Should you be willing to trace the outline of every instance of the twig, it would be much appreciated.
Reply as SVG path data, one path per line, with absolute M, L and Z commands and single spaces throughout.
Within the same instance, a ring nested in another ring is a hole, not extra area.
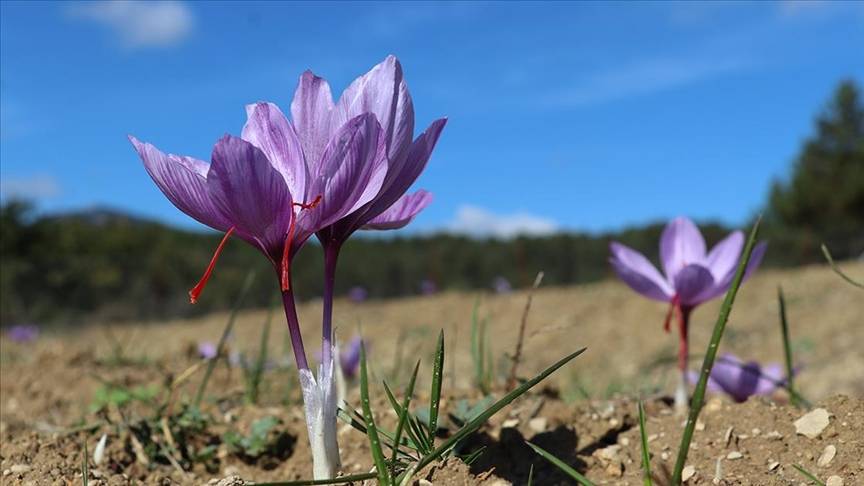
M 528 316 L 532 303 L 534 291 L 538 288 L 542 281 L 544 274 L 541 270 L 537 275 L 531 288 L 529 289 L 525 307 L 523 312 L 519 330 L 519 334 L 516 346 L 515 352 L 512 358 L 512 364 L 506 384 L 507 390 L 511 390 L 516 386 L 517 378 L 517 370 L 521 357 L 527 324 Z

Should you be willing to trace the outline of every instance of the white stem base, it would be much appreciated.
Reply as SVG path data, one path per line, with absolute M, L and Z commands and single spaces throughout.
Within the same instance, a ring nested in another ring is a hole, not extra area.
M 674 404 L 676 413 L 685 415 L 689 408 L 687 371 L 680 371 L 679 377 L 674 396 Z
M 313 459 L 313 479 L 333 479 L 341 466 L 336 433 L 337 396 L 334 375 L 334 362 L 331 358 L 330 363 L 322 363 L 319 367 L 317 381 L 310 370 L 299 370 L 300 381 L 304 402 L 304 408 L 311 451 Z M 331 355 L 335 354 L 335 348 Z

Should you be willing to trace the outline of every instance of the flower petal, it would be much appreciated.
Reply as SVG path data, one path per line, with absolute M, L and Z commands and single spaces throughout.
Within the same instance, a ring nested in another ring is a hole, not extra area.
M 320 195 L 322 199 L 316 208 L 302 212 L 298 224 L 306 233 L 311 234 L 343 217 L 359 204 L 364 204 L 362 197 L 371 198 L 379 191 L 383 177 L 374 178 L 375 174 L 380 174 L 380 164 L 386 164 L 385 146 L 380 125 L 373 114 L 366 113 L 349 121 L 332 137 L 322 157 L 321 164 L 313 168 L 312 179 L 308 190 L 309 198 L 313 199 Z
M 388 209 L 405 193 L 416 180 L 425 168 L 448 119 L 439 119 L 434 122 L 412 143 L 408 156 L 400 161 L 391 159 L 387 174 L 380 192 L 369 207 L 365 211 L 360 223 L 361 225 L 374 218 Z
M 364 75 L 356 79 L 342 94 L 331 117 L 330 133 L 333 133 L 349 120 L 363 113 L 373 113 L 381 125 L 388 156 L 390 160 L 398 160 L 406 156 L 412 141 L 414 124 L 414 115 L 413 104 L 403 74 L 401 65 L 395 57 L 391 55 Z
M 680 304 L 684 306 L 694 306 L 703 302 L 699 298 L 700 294 L 713 287 L 714 283 L 714 279 L 710 271 L 702 265 L 696 264 L 689 264 L 677 272 L 674 283 L 675 291 L 680 300 Z
M 240 233 L 259 243 L 260 248 L 278 263 L 277 257 L 281 256 L 285 237 L 293 217 L 292 204 L 292 197 L 283 177 L 271 163 L 262 151 L 250 143 L 237 137 L 227 135 L 218 141 L 213 150 L 211 168 L 208 174 L 207 183 L 215 205 Z
M 326 80 L 315 75 L 310 71 L 306 71 L 301 76 L 291 104 L 292 119 L 306 156 L 307 162 L 311 167 L 319 163 L 332 132 L 330 125 L 331 114 L 334 109 L 334 105 L 330 88 Z
M 706 246 L 700 231 L 692 221 L 684 217 L 679 217 L 672 220 L 663 231 L 661 238 L 660 251 L 661 261 L 666 277 L 670 283 L 675 281 L 678 272 L 689 264 L 702 263 L 706 255 Z
M 292 195 L 301 198 L 304 194 L 309 174 L 302 147 L 294 129 L 281 111 L 274 103 L 256 103 L 246 107 L 248 120 L 243 129 L 242 138 L 259 148 L 266 156 L 270 162 L 282 175 Z
M 729 235 L 713 247 L 706 257 L 704 262 L 711 272 L 717 282 L 724 279 L 728 273 L 733 272 L 738 262 L 744 243 L 744 234 L 740 231 L 734 231 Z
M 698 296 L 699 302 L 705 302 L 725 293 L 731 284 L 740 261 L 740 257 L 736 259 L 734 265 L 729 270 L 726 275 L 719 280 L 715 280 L 714 285 L 710 288 L 705 290 L 702 295 Z M 767 249 L 767 242 L 758 242 L 755 246 L 748 262 L 742 282 L 747 280 L 759 266 Z
M 196 220 L 219 231 L 225 232 L 231 226 L 224 218 L 214 205 L 208 192 L 206 181 L 208 166 L 205 162 L 189 157 L 183 157 L 169 154 L 165 154 L 150 144 L 141 142 L 133 136 L 129 136 L 130 141 L 138 153 L 148 173 L 166 197 L 179 209 Z
M 656 268 L 640 253 L 626 246 L 616 242 L 610 242 L 610 248 L 611 256 L 609 261 L 620 278 L 635 291 L 651 299 L 668 302 L 675 293 Z
M 416 215 L 432 202 L 432 194 L 427 191 L 421 189 L 414 193 L 404 195 L 385 211 L 374 218 L 364 225 L 362 229 L 381 230 L 386 230 L 397 229 L 405 226 L 412 221 Z

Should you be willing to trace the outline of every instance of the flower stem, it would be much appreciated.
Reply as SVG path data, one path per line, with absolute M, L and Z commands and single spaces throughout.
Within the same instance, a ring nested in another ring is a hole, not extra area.
M 324 245 L 324 279 L 323 302 L 322 331 L 322 362 L 329 362 L 331 358 L 331 342 L 333 338 L 332 322 L 333 304 L 335 285 L 335 276 L 338 257 L 340 249 L 340 244 L 331 241 Z
M 679 340 L 678 363 L 679 379 L 675 395 L 675 408 L 680 412 L 686 412 L 688 404 L 689 389 L 687 372 L 689 357 L 689 320 L 693 307 L 678 305 L 676 309 L 679 321 Z
M 292 348 L 294 353 L 297 366 L 299 370 L 309 370 L 308 364 L 304 348 L 300 329 L 299 320 L 297 315 L 293 290 L 282 291 L 283 303 L 291 339 Z

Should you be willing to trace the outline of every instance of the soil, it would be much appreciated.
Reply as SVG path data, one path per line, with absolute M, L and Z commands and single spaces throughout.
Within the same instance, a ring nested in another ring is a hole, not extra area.
M 312 470 L 294 370 L 283 368 L 283 333 L 274 324 L 268 348 L 275 365 L 265 373 L 259 405 L 244 403 L 242 371 L 222 364 L 216 368 L 202 408 L 208 419 L 203 427 L 183 437 L 169 435 L 152 419 L 158 412 L 144 402 L 96 407 L 107 386 L 155 394 L 153 401 L 177 416 L 194 395 L 204 368 L 194 349 L 199 339 L 217 340 L 228 316 L 220 314 L 201 319 L 119 326 L 92 325 L 80 329 L 48 332 L 31 344 L 0 339 L 0 480 L 4 484 L 80 484 L 84 442 L 88 450 L 91 484 L 203 484 L 232 476 L 257 482 L 309 478 Z M 554 454 L 598 484 L 642 484 L 635 397 L 645 398 L 652 467 L 660 483 L 674 462 L 683 422 L 669 404 L 674 365 L 675 338 L 662 332 L 665 306 L 637 297 L 616 280 L 592 285 L 538 290 L 534 296 L 519 375 L 527 378 L 567 353 L 586 345 L 589 351 L 494 417 L 465 446 L 466 450 L 486 449 L 470 466 L 455 458 L 432 466 L 415 477 L 437 484 L 525 484 L 533 464 L 535 485 L 573 483 L 524 444 L 527 439 Z M 792 464 L 798 464 L 824 481 L 836 475 L 847 485 L 864 484 L 864 355 L 859 350 L 864 337 L 864 298 L 822 265 L 794 270 L 761 272 L 742 288 L 721 348 L 749 360 L 782 361 L 775 287 L 780 283 L 785 291 L 796 360 L 802 369 L 796 383 L 804 396 L 830 413 L 829 425 L 814 439 L 796 433 L 794 422 L 807 412 L 789 405 L 783 392 L 738 404 L 715 395 L 703 410 L 687 463 L 694 471 L 687 484 L 807 484 Z M 435 333 L 443 327 L 447 345 L 444 410 L 455 411 L 461 400 L 478 401 L 482 396 L 472 380 L 470 344 L 471 314 L 477 294 L 444 293 L 436 296 L 356 304 L 338 301 L 335 317 L 344 340 L 359 331 L 368 340 L 374 382 L 384 379 L 401 391 L 416 358 L 423 359 L 418 389 L 426 391 Z M 480 295 L 479 316 L 487 319 L 491 352 L 497 358 L 493 395 L 500 397 L 526 297 L 525 291 L 501 295 Z M 369 472 L 372 461 L 364 434 L 342 424 L 339 431 L 344 473 Z M 241 313 L 230 343 L 231 349 L 255 353 L 267 311 Z M 268 432 L 266 452 L 254 455 L 230 445 L 225 438 L 230 431 L 248 437 L 254 423 L 269 416 L 278 421 Z M 692 352 L 698 357 L 704 348 L 720 303 L 714 302 L 695 310 L 692 323 Z M 396 419 L 380 387 L 375 385 L 373 407 L 382 426 L 392 428 Z M 200 452 L 210 446 L 210 459 L 191 463 L 179 450 L 187 443 Z M 315 323 L 321 304 L 315 301 L 300 306 L 301 322 Z M 91 457 L 102 434 L 108 437 L 103 461 L 97 466 Z M 864 263 L 844 265 L 850 276 L 864 275 Z M 829 445 L 837 452 L 829 463 L 816 464 Z M 314 325 L 305 326 L 307 348 L 315 342 Z M 359 405 L 356 385 L 349 388 L 349 403 Z M 428 403 L 428 393 L 420 392 L 414 403 Z M 153 448 L 166 447 L 170 454 L 153 453 Z

